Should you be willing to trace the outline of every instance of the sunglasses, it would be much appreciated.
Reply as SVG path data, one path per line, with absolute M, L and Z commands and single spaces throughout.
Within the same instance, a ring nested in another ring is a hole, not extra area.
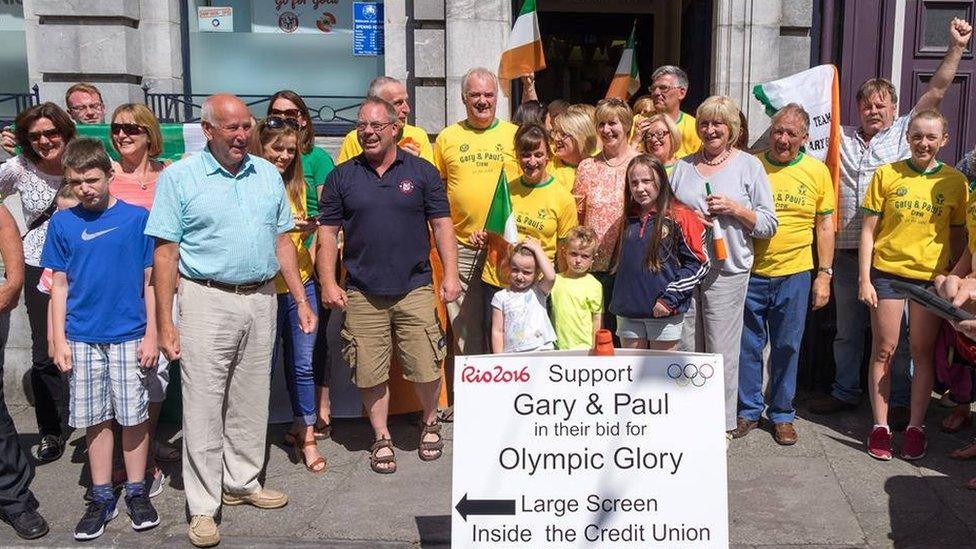
M 31 132 L 27 134 L 28 140 L 34 142 L 39 141 L 43 137 L 51 140 L 57 137 L 58 138 L 62 137 L 60 130 L 56 128 L 53 128 L 45 130 L 36 132 Z
M 265 128 L 276 130 L 281 129 L 286 127 L 296 131 L 300 129 L 299 123 L 293 118 L 285 118 L 274 116 L 265 119 Z
M 297 119 L 301 117 L 302 113 L 300 109 L 286 109 L 282 110 L 273 108 L 269 110 L 269 116 L 282 117 Z
M 130 136 L 135 135 L 140 135 L 147 132 L 146 128 L 138 124 L 132 123 L 112 123 L 110 126 L 112 135 L 123 133 Z

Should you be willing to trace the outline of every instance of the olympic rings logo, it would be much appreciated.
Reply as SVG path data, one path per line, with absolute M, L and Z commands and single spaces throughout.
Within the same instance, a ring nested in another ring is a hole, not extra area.
M 710 378 L 714 375 L 714 367 L 709 363 L 698 365 L 690 363 L 683 365 L 676 363 L 671 363 L 667 369 L 667 375 L 672 379 L 680 386 L 685 386 L 689 384 L 696 387 L 702 387 L 706 382 Z

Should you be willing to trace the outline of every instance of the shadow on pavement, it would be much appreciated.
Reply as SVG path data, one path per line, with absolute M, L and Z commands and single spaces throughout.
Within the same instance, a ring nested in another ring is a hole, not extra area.
M 450 547 L 451 537 L 451 515 L 437 515 L 435 516 L 421 516 L 415 517 L 417 528 L 420 535 L 420 547 L 424 549 L 438 549 Z

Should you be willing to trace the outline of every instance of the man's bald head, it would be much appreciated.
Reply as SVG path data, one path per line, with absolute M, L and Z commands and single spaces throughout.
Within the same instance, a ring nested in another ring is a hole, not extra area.
M 247 106 L 238 97 L 228 94 L 215 94 L 206 99 L 201 108 L 202 128 L 207 139 L 211 153 L 218 162 L 231 173 L 235 173 L 246 156 L 248 143 L 250 141 L 253 119 Z

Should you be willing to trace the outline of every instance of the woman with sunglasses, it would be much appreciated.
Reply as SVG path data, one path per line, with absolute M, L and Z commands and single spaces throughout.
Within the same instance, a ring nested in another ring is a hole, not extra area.
M 112 195 L 128 203 L 142 207 L 148 210 L 152 208 L 158 176 L 168 163 L 157 160 L 163 151 L 163 142 L 159 122 L 151 111 L 144 104 L 122 104 L 112 113 L 110 128 L 111 145 L 119 156 L 119 162 L 113 162 L 113 176 L 110 189 Z M 148 489 L 151 498 L 162 490 L 164 476 L 155 461 L 173 462 L 180 459 L 180 450 L 155 439 L 159 416 L 169 382 L 169 364 L 161 353 L 155 379 L 150 379 L 149 402 L 149 435 L 152 446 L 147 462 L 147 477 L 150 481 Z
M 48 355 L 47 334 L 47 311 L 50 297 L 37 289 L 43 269 L 40 265 L 40 257 L 47 231 L 48 221 L 56 209 L 55 196 L 61 186 L 63 177 L 61 158 L 67 144 L 75 135 L 74 124 L 68 114 L 53 103 L 45 102 L 21 112 L 15 120 L 15 141 L 21 152 L 0 166 L 0 199 L 6 199 L 15 192 L 19 194 L 28 229 L 23 240 L 25 267 L 24 298 L 31 330 L 32 356 L 31 384 L 35 400 L 35 412 L 40 438 L 36 456 L 42 462 L 57 460 L 62 455 L 64 446 L 66 410 L 62 408 L 66 393 L 59 370 Z
M 314 429 L 317 419 L 316 392 L 312 361 L 316 337 L 316 333 L 306 334 L 299 328 L 298 303 L 289 293 L 280 274 L 275 281 L 278 293 L 277 338 L 281 340 L 284 354 L 284 369 L 294 418 L 293 425 L 285 437 L 286 442 L 291 444 L 309 472 L 318 473 L 326 470 L 326 459 L 319 454 Z M 283 178 L 293 217 L 298 220 L 307 218 L 307 193 L 299 153 L 301 131 L 280 117 L 271 117 L 258 124 L 253 133 L 249 153 L 262 157 L 275 165 Z M 305 298 L 317 315 L 319 301 L 313 278 L 314 270 L 311 254 L 303 243 L 310 231 L 297 228 L 289 234 L 297 252 L 299 270 L 305 289 Z M 271 365 L 277 361 L 276 355 Z
M 314 145 L 314 133 L 308 109 L 303 99 L 292 90 L 282 90 L 274 94 L 270 100 L 267 114 L 268 118 L 282 118 L 288 124 L 296 123 L 298 134 L 298 147 L 301 157 L 301 166 L 306 184 L 306 205 L 307 219 L 296 220 L 296 227 L 300 230 L 315 230 L 314 218 L 319 214 L 319 201 L 326 178 L 336 165 L 326 151 Z M 330 413 L 331 403 L 329 394 L 330 374 L 326 332 L 328 324 L 328 316 L 319 318 L 320 335 L 316 341 L 314 361 L 314 369 L 318 409 L 318 418 L 314 427 L 316 439 L 321 440 L 329 437 L 331 433 Z M 309 236 L 304 243 L 307 248 L 312 249 L 314 236 Z M 329 310 L 322 310 L 323 314 L 328 315 Z

